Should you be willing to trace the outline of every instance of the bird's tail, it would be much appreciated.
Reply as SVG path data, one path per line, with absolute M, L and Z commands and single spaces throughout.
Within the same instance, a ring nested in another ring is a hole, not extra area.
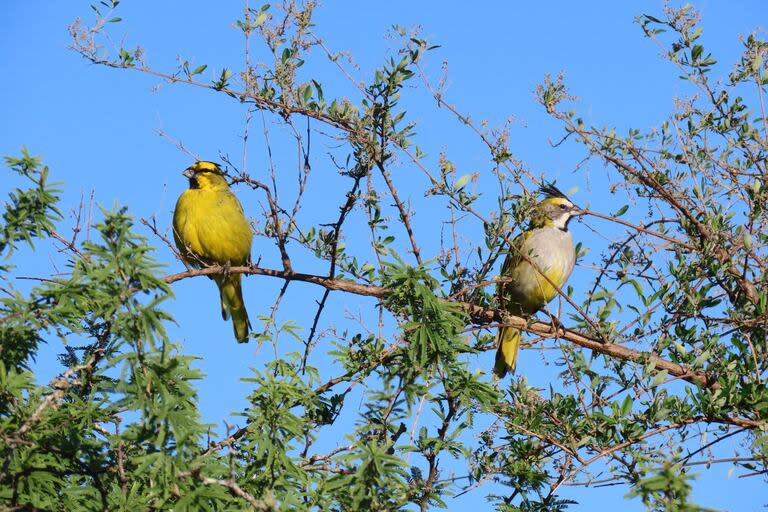
M 240 274 L 225 276 L 218 276 L 216 280 L 220 290 L 222 318 L 227 321 L 231 315 L 235 337 L 239 343 L 243 343 L 248 341 L 250 323 L 243 300 Z
M 504 378 L 509 371 L 514 371 L 516 363 L 520 339 L 520 330 L 515 328 L 507 327 L 500 327 L 498 334 L 498 347 L 495 360 L 494 373 L 499 379 Z

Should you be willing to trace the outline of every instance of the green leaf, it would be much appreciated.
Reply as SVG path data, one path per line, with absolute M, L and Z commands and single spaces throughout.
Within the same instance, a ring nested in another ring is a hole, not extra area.
M 690 37 L 690 40 L 693 41 L 697 40 L 701 35 L 703 32 L 703 27 L 698 27 L 698 28 L 694 30 Z
M 691 51 L 692 60 L 695 64 L 698 61 L 701 56 L 704 49 L 703 46 L 699 45 L 694 45 Z
M 624 399 L 622 403 L 620 411 L 622 416 L 625 417 L 631 413 L 633 404 L 633 400 L 631 396 L 627 395 Z
M 626 213 L 630 205 L 626 204 L 620 208 L 614 215 L 612 216 L 617 218 L 621 216 L 625 213 Z
M 304 103 L 308 103 L 312 96 L 312 89 L 311 85 L 307 84 L 303 86 L 302 97 Z
M 663 371 L 658 372 L 654 377 L 651 384 L 651 387 L 656 387 L 658 386 L 667 380 L 668 376 L 668 372 L 665 370 L 661 370 Z
M 454 190 L 459 190 L 465 186 L 468 181 L 472 178 L 473 174 L 466 174 L 462 176 L 454 183 Z

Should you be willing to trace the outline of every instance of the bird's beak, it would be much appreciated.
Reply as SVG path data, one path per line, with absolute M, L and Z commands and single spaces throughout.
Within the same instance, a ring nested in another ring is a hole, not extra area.
M 571 211 L 571 215 L 575 217 L 578 216 L 583 216 L 587 214 L 587 210 L 582 209 L 574 205 L 573 209 Z
M 182 175 L 186 177 L 191 179 L 194 175 L 195 174 L 193 170 L 190 168 L 188 168 L 183 171 Z

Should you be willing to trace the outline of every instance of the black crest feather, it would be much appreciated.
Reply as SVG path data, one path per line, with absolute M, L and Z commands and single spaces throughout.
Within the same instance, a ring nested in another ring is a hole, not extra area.
M 556 197 L 564 199 L 570 201 L 568 197 L 560 190 L 555 186 L 553 182 L 546 182 L 541 186 L 540 191 L 543 194 L 548 197 Z

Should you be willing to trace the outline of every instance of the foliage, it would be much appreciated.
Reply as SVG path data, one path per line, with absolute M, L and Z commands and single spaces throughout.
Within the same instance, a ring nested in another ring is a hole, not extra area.
M 717 58 L 704 48 L 698 14 L 689 6 L 636 20 L 646 36 L 659 44 L 693 91 L 657 129 L 618 131 L 589 125 L 578 115 L 563 75 L 545 78 L 536 93 L 544 111 L 562 124 L 566 139 L 601 164 L 614 186 L 608 191 L 627 202 L 612 215 L 590 212 L 611 234 L 610 244 L 589 254 L 598 268 L 590 290 L 568 290 L 561 298 L 563 323 L 514 318 L 498 310 L 493 291 L 498 262 L 530 212 L 540 178 L 514 157 L 507 129 L 478 125 L 445 100 L 444 80 L 433 86 L 427 65 L 437 48 L 417 34 L 394 28 L 395 51 L 367 82 L 353 79 L 342 54 L 331 51 L 315 33 L 313 1 L 247 8 L 236 24 L 248 45 L 258 38 L 270 60 L 204 76 L 211 66 L 180 59 L 177 70 L 151 68 L 141 47 L 120 48 L 112 55 L 101 42 L 122 23 L 115 0 L 94 7 L 95 22 L 72 24 L 72 49 L 96 64 L 158 77 L 170 84 L 208 89 L 252 112 L 259 110 L 290 127 L 303 166 L 292 204 L 276 193 L 281 180 L 272 169 L 269 184 L 225 158 L 232 183 L 264 201 L 257 241 L 278 253 L 283 268 L 250 267 L 228 269 L 286 283 L 271 311 L 263 314 L 259 340 L 300 339 L 305 353 L 282 353 L 244 380 L 250 385 L 242 426 L 217 438 L 198 413 L 196 360 L 166 336 L 172 283 L 205 274 L 209 269 L 165 276 L 149 240 L 138 233 L 126 207 L 103 210 L 92 240 L 61 237 L 60 191 L 48 181 L 49 169 L 26 151 L 5 163 L 27 186 L 10 192 L 0 227 L 3 284 L 0 302 L 0 505 L 17 509 L 332 510 L 383 510 L 451 508 L 449 497 L 497 483 L 487 497 L 499 511 L 568 510 L 574 502 L 561 496 L 561 486 L 624 483 L 651 510 L 705 510 L 690 502 L 692 467 L 727 462 L 756 479 L 768 475 L 768 347 L 766 340 L 768 229 L 768 126 L 762 100 L 768 86 L 767 44 L 753 35 L 745 39 L 743 56 L 724 80 L 716 80 Z M 488 149 L 488 169 L 461 174 L 444 149 L 435 163 L 421 147 L 406 95 L 424 89 Z M 560 373 L 547 389 L 530 386 L 523 375 L 504 383 L 470 367 L 480 354 L 495 349 L 493 334 L 501 321 L 540 335 L 530 341 Z M 309 141 L 295 125 L 304 118 L 320 126 L 337 147 L 329 155 L 343 185 L 326 211 L 300 215 L 311 172 Z M 15 289 L 12 261 L 25 249 L 22 244 L 58 246 L 68 257 L 67 272 L 43 277 L 29 289 Z M 331 326 L 335 339 L 317 333 L 330 293 L 376 297 L 359 329 Z M 282 325 L 274 319 L 287 285 L 300 280 L 323 289 L 317 311 Z M 414 203 L 422 196 L 431 209 L 440 206 L 450 233 L 435 250 L 414 227 Z M 327 89 L 303 67 L 313 51 L 327 57 L 356 90 L 352 97 Z M 46 385 L 37 383 L 32 368 L 41 343 L 61 343 L 63 372 Z M 353 244 L 343 235 L 354 221 L 368 229 L 369 240 Z M 735 456 L 716 458 L 714 450 L 727 441 L 737 447 Z M 319 274 L 301 273 L 307 257 L 326 270 Z M 416 174 L 427 179 L 427 189 L 414 191 L 410 178 Z M 326 452 L 316 448 L 330 435 L 338 447 Z M 365 400 L 348 404 L 356 385 Z M 324 358 L 328 365 L 310 365 L 310 356 Z

